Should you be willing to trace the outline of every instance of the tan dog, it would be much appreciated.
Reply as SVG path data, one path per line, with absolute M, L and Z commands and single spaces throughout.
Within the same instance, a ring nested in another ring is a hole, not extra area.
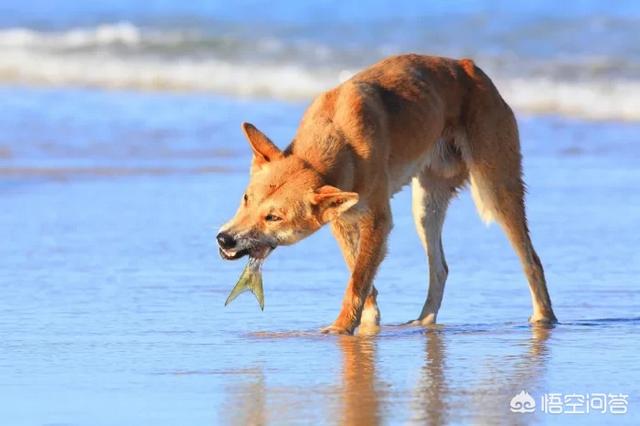
M 336 321 L 323 332 L 349 334 L 359 326 L 377 326 L 380 318 L 373 281 L 378 267 L 385 255 L 387 237 L 392 226 L 389 198 L 411 181 L 413 196 L 413 212 L 418 233 L 427 252 L 430 271 L 428 297 L 415 323 L 425 325 L 434 323 L 441 303 L 448 270 L 441 243 L 442 226 L 449 201 L 467 182 L 471 183 L 472 193 L 480 214 L 487 221 L 494 219 L 502 226 L 521 261 L 529 283 L 533 305 L 532 322 L 556 322 L 541 263 L 531 243 L 526 222 L 518 129 L 513 113 L 489 78 L 469 59 L 458 60 L 410 54 L 388 58 L 361 72 L 339 86 L 319 96 L 306 111 L 293 142 L 282 152 L 262 133 L 251 124 L 242 124 L 253 151 L 250 182 L 236 216 L 223 227 L 217 237 L 223 259 L 236 259 L 248 254 L 260 256 L 269 247 L 294 244 L 329 222 L 351 272 L 341 310 Z

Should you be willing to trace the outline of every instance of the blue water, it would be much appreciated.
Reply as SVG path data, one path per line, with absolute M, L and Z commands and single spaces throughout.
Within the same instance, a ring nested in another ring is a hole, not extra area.
M 572 1 L 559 7 L 555 1 L 526 2 L 493 1 L 437 2 L 367 2 L 366 13 L 358 3 L 326 1 L 309 5 L 303 2 L 231 2 L 125 1 L 101 2 L 5 0 L 0 7 L 0 83 L 46 86 L 63 86 L 208 93 L 255 98 L 270 98 L 304 101 L 351 76 L 354 72 L 388 55 L 411 51 L 442 56 L 471 57 L 491 76 L 513 106 L 524 112 L 553 113 L 583 118 L 640 121 L 640 46 L 637 42 L 637 29 L 640 24 L 640 7 L 637 1 L 618 1 L 612 4 L 595 1 Z
M 544 393 L 621 393 L 629 395 L 628 415 L 564 415 L 558 420 L 597 424 L 608 422 L 638 422 L 638 291 L 637 227 L 640 210 L 637 138 L 638 125 L 576 121 L 553 117 L 521 117 L 532 235 L 543 260 L 560 325 L 550 330 L 530 328 L 525 322 L 530 310 L 528 290 L 516 258 L 499 229 L 482 225 L 467 194 L 454 201 L 445 226 L 445 248 L 451 270 L 438 329 L 429 331 L 393 326 L 417 316 L 426 292 L 426 259 L 413 230 L 407 191 L 394 198 L 395 225 L 388 256 L 377 278 L 384 326 L 380 335 L 372 339 L 326 337 L 316 331 L 336 316 L 347 275 L 337 247 L 326 230 L 293 247 L 276 249 L 265 266 L 266 312 L 247 294 L 225 309 L 222 305 L 243 264 L 219 260 L 213 239 L 216 228 L 232 214 L 247 179 L 249 152 L 232 117 L 250 116 L 279 142 L 291 136 L 304 105 L 195 96 L 92 92 L 80 90 L 3 89 L 1 109 L 14 118 L 14 125 L 3 121 L 2 147 L 17 140 L 15 151 L 1 160 L 0 231 L 6 242 L 0 246 L 0 277 L 4 295 L 0 318 L 3 335 L 0 353 L 0 414 L 7 424 L 113 424 L 296 423 L 405 422 L 463 423 L 555 420 L 548 414 L 510 414 L 510 398 L 524 389 L 538 398 Z M 181 121 L 170 113 L 181 110 Z
M 640 206 L 638 74 L 640 59 L 635 33 L 640 15 L 638 2 L 573 2 L 559 6 L 553 2 L 433 2 L 369 3 L 367 8 L 330 1 L 308 9 L 301 3 L 117 2 L 5 1 L 0 4 L 0 186 L 0 425 L 230 424 L 638 424 L 640 420 L 640 317 L 638 233 Z M 335 337 L 317 332 L 337 316 L 348 273 L 330 233 L 325 229 L 293 247 L 278 248 L 264 265 L 265 312 L 250 295 L 242 295 L 225 309 L 223 304 L 245 262 L 223 262 L 216 253 L 215 232 L 234 212 L 248 178 L 250 151 L 238 125 L 244 120 L 255 123 L 283 148 L 291 139 L 310 97 L 379 57 L 404 50 L 473 57 L 489 72 L 518 113 L 528 188 L 528 212 L 533 241 L 543 261 L 559 324 L 551 329 L 530 327 L 526 321 L 531 309 L 528 289 L 517 259 L 499 228 L 482 224 L 467 192 L 452 203 L 445 225 L 444 244 L 450 272 L 438 326 L 428 330 L 398 325 L 417 316 L 427 293 L 427 260 L 413 228 L 408 191 L 393 197 L 394 227 L 387 257 L 376 279 L 383 326 L 377 337 Z M 539 398 L 549 394 L 625 394 L 627 414 L 545 414 Z M 534 414 L 511 413 L 510 400 L 524 389 L 538 403 Z

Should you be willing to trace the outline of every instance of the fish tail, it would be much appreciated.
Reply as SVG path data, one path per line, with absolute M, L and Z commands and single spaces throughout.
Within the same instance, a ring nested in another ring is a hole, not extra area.
M 252 280 L 251 283 L 250 289 L 256 298 L 259 304 L 262 311 L 264 311 L 264 295 L 262 278 L 259 274 L 256 279 Z
M 243 271 L 237 283 L 232 290 L 225 302 L 225 306 L 232 302 L 238 295 L 246 291 L 250 291 L 256 298 L 262 311 L 264 311 L 264 296 L 262 276 L 258 270 L 248 266 Z

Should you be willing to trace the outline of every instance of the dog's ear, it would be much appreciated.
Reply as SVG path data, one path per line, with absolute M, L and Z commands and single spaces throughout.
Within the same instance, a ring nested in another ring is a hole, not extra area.
M 259 167 L 269 162 L 282 158 L 283 154 L 273 142 L 263 133 L 250 123 L 244 122 L 242 125 L 242 129 L 251 146 L 253 153 L 253 159 L 252 168 Z
M 359 202 L 359 195 L 354 192 L 345 192 L 335 187 L 329 185 L 325 185 L 315 191 L 311 197 L 311 204 L 316 208 L 319 219 L 322 223 L 326 223 L 336 218 Z

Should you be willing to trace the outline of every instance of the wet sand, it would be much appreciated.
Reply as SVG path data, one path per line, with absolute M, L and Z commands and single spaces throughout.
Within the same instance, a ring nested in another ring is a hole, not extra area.
M 498 227 L 482 225 L 467 192 L 453 202 L 445 225 L 444 244 L 450 270 L 439 326 L 427 330 L 397 325 L 418 315 L 426 293 L 427 264 L 413 227 L 407 190 L 393 199 L 395 225 L 388 255 L 377 278 L 383 327 L 376 337 L 334 337 L 317 333 L 336 316 L 348 274 L 328 229 L 293 247 L 278 248 L 265 264 L 265 309 L 262 313 L 251 295 L 242 295 L 225 310 L 223 302 L 245 264 L 220 260 L 213 240 L 217 228 L 234 212 L 247 180 L 249 153 L 237 125 L 250 118 L 282 145 L 293 133 L 303 105 L 235 101 L 185 95 L 79 94 L 65 90 L 42 95 L 29 106 L 7 100 L 12 94 L 4 91 L 3 152 L 11 152 L 0 159 L 0 277 L 3 301 L 0 311 L 0 419 L 11 425 L 56 424 L 369 424 L 470 424 L 520 423 L 633 424 L 640 420 L 640 345 L 638 227 L 640 219 L 638 125 L 590 122 L 549 117 L 520 117 L 532 236 L 545 268 L 559 323 L 554 329 L 531 327 L 525 322 L 531 310 L 528 291 L 518 260 Z M 523 389 L 539 400 L 544 393 L 581 394 L 628 393 L 628 414 L 551 415 L 510 413 L 509 402 Z M 56 104 L 72 118 L 61 121 L 40 110 Z M 33 126 L 18 126 L 29 118 Z

